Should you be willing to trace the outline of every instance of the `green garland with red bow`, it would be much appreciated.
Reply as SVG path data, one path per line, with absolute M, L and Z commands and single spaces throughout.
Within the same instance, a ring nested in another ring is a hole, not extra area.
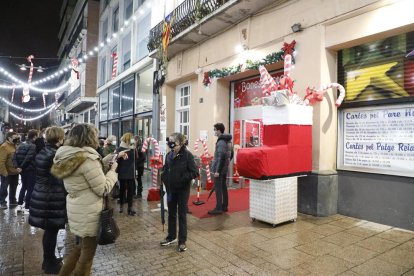
M 296 41 L 294 40 L 290 43 L 284 43 L 280 51 L 272 53 L 260 60 L 255 61 L 249 60 L 246 61 L 245 64 L 241 64 L 220 69 L 215 69 L 204 73 L 204 77 L 203 82 L 204 86 L 208 87 L 211 83 L 211 78 L 221 78 L 233 75 L 241 72 L 247 70 L 258 70 L 259 66 L 266 65 L 278 62 L 284 60 L 284 56 L 287 54 L 292 54 L 295 48 Z

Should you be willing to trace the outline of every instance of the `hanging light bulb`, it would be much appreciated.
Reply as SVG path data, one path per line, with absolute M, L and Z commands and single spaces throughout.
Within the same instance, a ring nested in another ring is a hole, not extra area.
M 43 69 L 42 67 L 43 66 L 38 66 L 37 71 L 38 72 L 40 73 L 45 71 Z
M 23 63 L 20 67 L 20 70 L 25 71 L 26 71 L 26 67 Z

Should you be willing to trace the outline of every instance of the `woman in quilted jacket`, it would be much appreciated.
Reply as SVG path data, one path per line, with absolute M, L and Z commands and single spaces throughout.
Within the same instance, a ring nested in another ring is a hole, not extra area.
M 55 249 L 57 241 L 57 237 L 59 229 L 64 229 L 66 221 L 66 190 L 65 192 L 63 181 L 57 179 L 51 175 L 50 170 L 53 164 L 53 159 L 58 148 L 63 144 L 64 136 L 64 132 L 63 128 L 57 127 L 50 127 L 45 130 L 46 138 L 46 144 L 36 156 L 34 164 L 36 168 L 36 175 L 34 189 L 31 196 L 29 223 L 31 225 L 45 230 L 43 236 L 43 261 L 42 268 L 46 274 L 57 274 L 62 266 L 62 260 L 55 257 Z
M 99 218 L 103 205 L 103 196 L 111 191 L 117 179 L 117 172 L 116 174 L 117 162 L 113 163 L 110 169 L 105 175 L 103 171 L 103 165 L 100 156 L 95 149 L 99 146 L 97 129 L 93 125 L 87 124 L 78 124 L 71 129 L 68 135 L 64 145 L 57 150 L 51 172 L 58 178 L 63 180 L 65 188 L 68 194 L 66 198 L 66 205 L 70 231 L 78 237 L 78 241 L 76 247 L 65 257 L 63 265 L 58 275 L 71 275 L 72 271 L 75 275 L 90 275 L 91 268 L 97 245 L 96 239 L 98 228 Z

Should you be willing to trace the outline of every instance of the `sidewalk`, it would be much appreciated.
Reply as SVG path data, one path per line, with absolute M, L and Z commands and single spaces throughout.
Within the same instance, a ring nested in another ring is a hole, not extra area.
M 189 232 L 186 252 L 178 253 L 175 247 L 161 248 L 159 243 L 166 235 L 166 230 L 162 232 L 159 212 L 150 212 L 156 206 L 156 202 L 148 202 L 144 199 L 137 199 L 134 204 L 138 212 L 134 218 L 116 212 L 117 221 L 120 227 L 121 235 L 115 245 L 99 246 L 94 260 L 93 275 L 414 275 L 414 233 L 370 222 L 339 215 L 326 218 L 299 215 L 296 222 L 283 224 L 273 228 L 267 224 L 259 222 L 252 222 L 247 211 L 201 219 L 188 215 Z M 29 226 L 27 222 L 28 216 L 17 215 L 14 209 L 0 210 L 0 275 L 42 275 L 41 265 L 42 253 L 41 243 L 43 231 Z M 73 236 L 62 230 L 59 234 L 58 245 L 61 254 L 65 254 L 65 247 L 68 251 L 75 240 Z

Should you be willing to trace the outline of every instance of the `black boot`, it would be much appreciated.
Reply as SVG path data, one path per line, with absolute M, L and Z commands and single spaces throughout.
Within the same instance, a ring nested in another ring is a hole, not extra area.
M 59 260 L 57 259 L 53 260 L 45 260 L 44 263 L 44 269 L 43 269 L 46 274 L 58 274 L 62 266 L 63 265 L 61 261 L 57 261 Z
M 123 207 L 124 206 L 120 205 L 119 213 L 123 213 Z
M 131 209 L 130 209 L 128 209 L 128 215 L 133 216 L 137 213 L 133 210 Z

